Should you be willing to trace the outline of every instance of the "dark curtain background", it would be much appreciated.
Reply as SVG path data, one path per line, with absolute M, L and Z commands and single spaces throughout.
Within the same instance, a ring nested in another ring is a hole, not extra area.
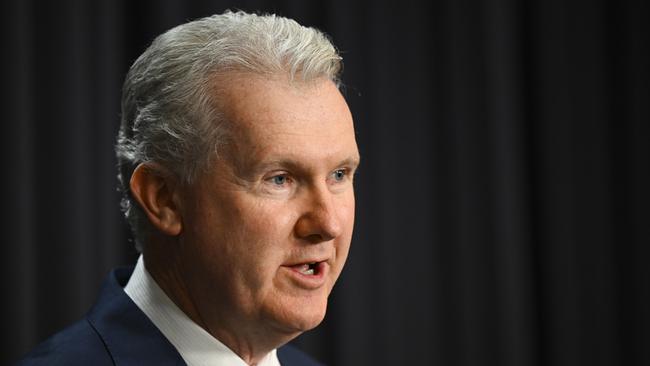
M 118 209 L 113 146 L 118 125 L 120 89 L 125 72 L 154 36 L 179 23 L 231 8 L 281 13 L 329 33 L 345 59 L 345 93 L 354 114 L 363 161 L 357 180 L 358 218 L 349 263 L 333 295 L 326 322 L 297 341 L 299 346 L 332 365 L 650 365 L 650 55 L 650 7 L 648 1 L 593 1 L 582 4 L 561 0 L 428 1 L 221 1 L 31 1 L 2 1 L 3 120 L 0 146 L 3 159 L 2 200 L 2 322 L 1 363 L 9 363 L 54 332 L 82 316 L 91 305 L 104 275 L 114 266 L 133 263 L 136 255 Z

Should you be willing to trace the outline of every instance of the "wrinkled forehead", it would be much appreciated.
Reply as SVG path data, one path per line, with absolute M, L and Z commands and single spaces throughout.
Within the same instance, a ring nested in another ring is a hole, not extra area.
M 215 99 L 230 132 L 228 147 L 232 159 L 243 162 L 255 158 L 290 156 L 295 159 L 315 159 L 320 155 L 352 155 L 357 154 L 352 117 L 346 102 L 333 81 L 323 78 L 305 81 L 301 80 L 291 80 L 283 76 L 269 77 L 246 74 L 231 74 L 216 79 Z

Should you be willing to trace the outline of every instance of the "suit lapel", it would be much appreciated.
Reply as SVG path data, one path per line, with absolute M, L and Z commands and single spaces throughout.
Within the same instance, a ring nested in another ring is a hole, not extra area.
M 104 284 L 97 302 L 87 316 L 88 321 L 102 339 L 115 364 L 121 366 L 150 364 L 155 365 L 185 365 L 184 361 L 173 346 L 128 296 L 123 289 L 134 268 L 122 268 L 111 272 Z

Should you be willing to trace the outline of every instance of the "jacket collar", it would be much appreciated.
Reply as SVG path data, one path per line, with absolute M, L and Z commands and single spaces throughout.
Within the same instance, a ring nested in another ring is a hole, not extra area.
M 133 267 L 113 270 L 104 283 L 97 302 L 87 316 L 88 321 L 101 337 L 115 364 L 119 366 L 148 364 L 163 365 L 185 365 L 184 361 L 173 346 L 128 296 L 123 289 L 133 271 Z
M 87 315 L 87 319 L 90 324 L 100 336 L 115 365 L 120 366 L 138 365 L 185 366 L 186 364 L 180 355 L 173 346 L 129 297 L 123 290 L 135 267 L 114 269 L 108 276 L 103 285 L 96 303 Z M 278 348 L 278 357 L 282 365 L 319 365 L 302 353 L 290 345 Z

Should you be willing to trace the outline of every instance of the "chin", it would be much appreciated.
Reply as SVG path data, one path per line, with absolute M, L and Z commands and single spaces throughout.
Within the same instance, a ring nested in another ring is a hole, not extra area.
M 323 320 L 326 312 L 324 308 L 323 310 L 317 313 L 313 314 L 309 314 L 309 316 L 305 316 L 308 314 L 304 314 L 301 318 L 295 322 L 296 330 L 302 332 L 308 331 L 318 326 Z
M 302 304 L 306 306 L 295 306 L 302 303 L 298 301 L 290 306 L 285 307 L 273 315 L 275 321 L 281 329 L 283 329 L 288 333 L 297 335 L 303 332 L 308 331 L 318 326 L 323 320 L 325 316 L 327 303 L 325 299 L 325 302 L 320 304 Z

